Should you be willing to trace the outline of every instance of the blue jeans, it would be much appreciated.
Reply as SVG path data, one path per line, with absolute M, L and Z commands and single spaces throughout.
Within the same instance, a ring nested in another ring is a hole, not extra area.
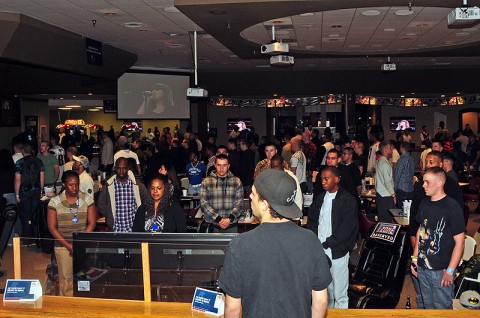
M 442 287 L 441 282 L 443 275 L 443 270 L 432 270 L 424 269 L 418 266 L 418 277 L 420 285 L 420 290 L 424 303 L 425 309 L 453 309 L 454 285 L 447 287 Z
M 330 269 L 332 281 L 327 288 L 328 292 L 328 308 L 339 308 L 348 309 L 348 296 L 349 274 L 348 266 L 349 260 L 349 252 L 346 255 L 338 259 L 332 259 L 332 265 Z
M 416 297 L 417 309 L 425 309 L 421 292 L 420 287 L 419 279 L 411 274 L 410 274 L 414 287 L 414 288 L 417 293 Z

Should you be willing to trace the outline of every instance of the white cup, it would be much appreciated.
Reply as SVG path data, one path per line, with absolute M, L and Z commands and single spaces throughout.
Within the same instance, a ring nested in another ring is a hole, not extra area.
M 182 192 L 183 196 L 187 196 L 187 189 L 183 189 Z
M 97 178 L 100 183 L 102 179 L 102 176 L 100 175 L 98 175 Z
M 106 178 L 106 172 L 102 172 L 102 179 L 105 180 Z

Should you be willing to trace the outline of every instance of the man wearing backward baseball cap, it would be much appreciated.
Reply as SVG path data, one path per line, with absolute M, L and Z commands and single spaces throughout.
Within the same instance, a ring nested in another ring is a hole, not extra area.
M 93 197 L 94 193 L 94 182 L 91 176 L 87 173 L 86 169 L 87 169 L 89 165 L 89 159 L 85 156 L 82 155 L 78 156 L 73 156 L 74 163 L 72 167 L 72 170 L 78 173 L 80 182 L 79 186 L 79 190 L 89 196 Z
M 282 170 L 268 169 L 261 172 L 255 180 L 250 197 L 253 214 L 262 222 L 256 229 L 239 235 L 230 242 L 226 254 L 223 268 L 218 284 L 226 294 L 225 318 L 240 317 L 240 311 L 243 317 L 324 317 L 328 303 L 327 288 L 332 279 L 326 257 L 320 242 L 313 232 L 303 229 L 289 219 L 301 217 L 303 211 L 293 202 L 297 189 L 294 179 Z

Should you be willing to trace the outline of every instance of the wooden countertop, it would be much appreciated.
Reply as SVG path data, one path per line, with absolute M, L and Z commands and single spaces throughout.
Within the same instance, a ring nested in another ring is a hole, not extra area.
M 157 317 L 215 317 L 210 315 L 191 311 L 191 303 L 153 302 L 149 304 L 141 301 L 82 298 L 72 298 L 56 296 L 44 296 L 36 302 L 32 303 L 14 303 L 10 302 L 6 303 L 2 302 L 0 306 L 0 317 L 9 317 L 30 318 L 35 317 L 66 318 L 64 317 L 74 318 L 78 317 L 85 318 L 107 317 L 118 318 Z M 390 310 L 352 309 L 345 310 L 339 309 L 329 309 L 327 313 L 327 318 L 338 317 L 374 317 L 382 318 L 395 317 L 406 317 L 421 316 L 425 318 L 432 317 L 448 317 L 454 314 L 456 318 L 471 318 L 474 313 L 469 310 L 456 310 L 454 313 L 450 310 L 402 310 L 394 309 Z

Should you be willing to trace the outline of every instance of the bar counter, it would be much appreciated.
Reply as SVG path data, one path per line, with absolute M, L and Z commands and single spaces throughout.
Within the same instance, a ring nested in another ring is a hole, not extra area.
M 25 318 L 29 317 L 70 318 L 86 318 L 105 317 L 126 318 L 149 317 L 216 317 L 214 316 L 192 311 L 190 303 L 157 302 L 147 303 L 140 301 L 85 298 L 74 298 L 55 296 L 44 296 L 36 302 L 29 303 L 3 302 L 0 307 L 0 317 L 14 317 Z M 374 318 L 403 317 L 444 317 L 455 316 L 455 318 L 470 318 L 476 314 L 476 311 L 464 310 L 430 310 L 413 310 L 395 309 L 383 310 L 361 309 L 350 309 L 346 310 L 338 309 L 328 309 L 326 318 L 339 317 L 370 317 Z

